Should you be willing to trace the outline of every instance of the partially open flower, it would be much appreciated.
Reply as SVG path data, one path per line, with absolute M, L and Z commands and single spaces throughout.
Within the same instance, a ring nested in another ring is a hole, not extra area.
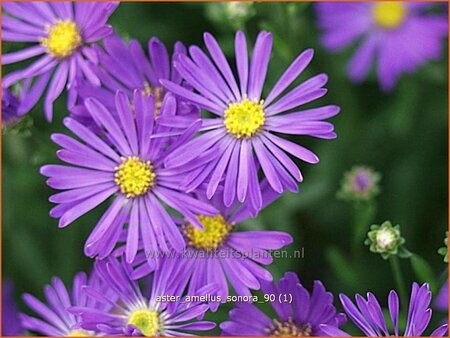
M 344 174 L 344 177 L 341 183 L 341 187 L 338 193 L 338 197 L 345 200 L 358 202 L 371 200 L 378 195 L 380 190 L 379 186 L 379 182 L 381 178 L 380 174 L 369 167 L 361 166 L 356 166 Z

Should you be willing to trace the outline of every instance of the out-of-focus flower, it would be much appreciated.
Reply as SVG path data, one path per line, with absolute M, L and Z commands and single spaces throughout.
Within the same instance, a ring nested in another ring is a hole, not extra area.
M 20 321 L 19 317 L 19 313 L 15 302 L 13 296 L 13 285 L 11 281 L 7 280 L 3 280 L 2 283 L 2 329 L 1 327 L 2 336 L 17 336 L 22 335 L 23 331 Z
M 368 237 L 365 241 L 365 244 L 370 246 L 370 251 L 376 253 L 380 253 L 383 258 L 386 259 L 392 255 L 396 255 L 401 247 L 405 243 L 405 239 L 401 236 L 400 229 L 400 225 L 392 226 L 391 221 L 386 221 L 380 225 L 372 225 L 368 233 Z
M 188 266 L 187 273 L 179 278 L 185 278 L 190 281 L 189 286 L 190 293 L 204 285 L 215 282 L 217 286 L 213 292 L 224 302 L 229 294 L 228 281 L 238 295 L 251 295 L 250 289 L 260 289 L 260 280 L 272 281 L 272 274 L 262 266 L 271 264 L 273 259 L 269 250 L 277 250 L 292 243 L 293 239 L 288 233 L 276 231 L 239 231 L 239 224 L 252 216 L 250 212 L 245 206 L 232 205 L 230 208 L 225 206 L 219 196 L 208 201 L 204 192 L 197 192 L 196 197 L 201 201 L 212 204 L 220 213 L 215 216 L 197 215 L 205 230 L 200 230 L 182 219 L 178 221 L 186 241 L 186 250 L 177 255 L 167 257 L 168 260 L 175 260 L 179 264 Z M 263 206 L 267 205 L 280 195 L 273 192 L 266 182 L 262 190 Z M 143 264 L 136 269 L 134 275 L 139 278 L 151 272 L 145 258 L 141 258 Z M 210 305 L 215 311 L 221 302 L 215 302 Z M 145 255 L 154 254 L 145 252 Z
M 2 5 L 3 12 L 2 23 L 2 41 L 15 42 L 28 42 L 34 45 L 15 52 L 2 55 L 2 65 L 15 63 L 45 54 L 26 68 L 7 74 L 2 80 L 2 86 L 7 88 L 24 79 L 30 81 L 35 80 L 34 85 L 35 91 L 40 94 L 29 102 L 35 104 L 48 84 L 44 105 L 44 109 L 47 120 L 51 121 L 53 113 L 53 103 L 60 95 L 65 88 L 69 88 L 69 107 L 73 104 L 76 95 L 72 88 L 77 76 L 86 78 L 93 83 L 99 85 L 99 78 L 89 70 L 87 60 L 96 57 L 88 45 L 98 41 L 112 33 L 112 27 L 106 24 L 109 17 L 117 7 L 118 2 L 37 2 L 27 3 L 9 2 Z M 26 109 L 22 109 L 21 113 L 26 113 L 32 108 L 32 104 L 27 104 Z
M 436 298 L 435 297 L 434 307 L 439 310 L 448 312 L 448 302 L 449 304 L 448 297 L 448 279 L 440 290 Z
M 336 106 L 327 106 L 292 112 L 301 106 L 324 96 L 328 90 L 323 88 L 327 81 L 326 74 L 320 74 L 302 83 L 284 94 L 285 91 L 308 65 L 314 54 L 310 48 L 298 56 L 280 78 L 264 100 L 261 96 L 266 76 L 272 48 L 272 34 L 264 31 L 258 35 L 250 63 L 244 32 L 237 32 L 235 39 L 236 66 L 239 80 L 238 83 L 225 56 L 217 42 L 211 34 L 205 33 L 204 40 L 211 59 L 197 46 L 189 48 L 190 56 L 179 55 L 174 65 L 180 74 L 198 93 L 193 93 L 170 81 L 162 80 L 162 84 L 171 92 L 195 103 L 216 117 L 203 119 L 202 134 L 184 145 L 169 155 L 165 161 L 167 165 L 181 167 L 197 161 L 205 152 L 211 152 L 210 160 L 189 175 L 185 185 L 188 190 L 195 189 L 203 182 L 207 182 L 207 195 L 210 199 L 216 192 L 220 182 L 224 182 L 223 197 L 225 206 L 231 206 L 235 200 L 249 203 L 254 215 L 261 209 L 262 201 L 259 174 L 265 177 L 274 191 L 280 193 L 286 190 L 298 191 L 297 181 L 302 181 L 302 176 L 298 167 L 287 154 L 291 155 L 309 163 L 318 163 L 318 157 L 309 150 L 275 134 L 306 135 L 319 138 L 331 139 L 336 137 L 333 124 L 322 121 L 337 114 L 340 109 Z
M 440 248 L 439 247 L 438 253 L 443 256 L 444 256 L 444 262 L 448 263 L 448 232 L 446 232 L 446 236 L 444 240 L 444 242 L 445 246 Z
M 319 281 L 315 281 L 312 293 L 302 286 L 296 274 L 288 272 L 277 283 L 261 282 L 264 294 L 269 296 L 268 300 L 275 311 L 277 318 L 272 319 L 260 310 L 252 303 L 237 303 L 235 308 L 230 311 L 229 320 L 220 324 L 223 336 L 277 336 L 281 337 L 304 336 L 324 336 L 321 325 L 338 329 L 346 320 L 345 315 L 337 312 L 333 304 L 333 295 L 325 290 L 323 284 Z
M 340 51 L 356 42 L 361 41 L 348 65 L 349 78 L 355 82 L 361 82 L 366 78 L 373 63 L 376 63 L 377 76 L 382 89 L 386 91 L 392 90 L 400 76 L 404 73 L 412 73 L 421 65 L 430 60 L 436 60 L 442 57 L 442 49 L 444 45 L 444 39 L 448 34 L 448 23 L 447 14 L 430 12 L 430 8 L 437 4 L 428 2 L 379 1 L 361 3 L 338 3 L 324 2 L 316 4 L 318 19 L 318 26 L 323 30 L 322 43 L 326 49 L 332 52 Z
M 87 109 L 96 123 L 104 132 L 109 145 L 87 128 L 71 118 L 65 118 L 64 123 L 80 140 L 61 134 L 52 134 L 52 140 L 63 148 L 57 152 L 58 157 L 69 165 L 46 165 L 41 168 L 41 173 L 49 178 L 46 182 L 51 188 L 65 190 L 50 197 L 50 201 L 59 204 L 50 211 L 51 216 L 59 219 L 59 227 L 64 227 L 113 196 L 112 202 L 91 233 L 85 244 L 85 252 L 87 256 L 105 258 L 112 252 L 126 224 L 128 224 L 126 239 L 126 260 L 132 263 L 137 252 L 139 237 L 143 240 L 144 249 L 149 252 L 174 250 L 181 251 L 185 245 L 184 238 L 166 208 L 179 211 L 187 220 L 201 229 L 202 225 L 196 217 L 197 213 L 212 216 L 216 214 L 216 210 L 208 204 L 197 200 L 180 190 L 180 182 L 183 177 L 178 170 L 163 166 L 164 158 L 191 137 L 198 129 L 200 121 L 189 128 L 167 147 L 164 138 L 155 133 L 154 120 L 155 103 L 153 96 L 144 96 L 139 91 L 135 91 L 133 101 L 133 109 L 125 93 L 118 92 L 115 97 L 118 122 L 97 99 L 87 99 L 85 103 Z M 173 113 L 176 109 L 176 102 L 173 98 L 163 107 Z M 156 263 L 149 259 L 149 263 Z
M 110 257 L 109 259 L 95 262 L 95 268 L 101 278 L 118 296 L 117 300 L 112 300 L 105 297 L 103 289 L 87 286 L 86 291 L 91 298 L 112 306 L 109 311 L 98 311 L 89 307 L 77 306 L 71 308 L 72 313 L 80 314 L 82 327 L 87 330 L 99 330 L 107 335 L 117 335 L 136 336 L 141 335 L 150 337 L 157 336 L 170 336 L 187 335 L 186 331 L 206 331 L 215 327 L 215 323 L 197 319 L 203 316 L 208 309 L 208 305 L 203 301 L 191 301 L 182 296 L 186 286 L 182 278 L 186 267 L 174 261 L 165 262 L 159 270 L 154 273 L 149 297 L 143 296 L 137 281 L 130 280 L 131 267 L 123 260 L 119 261 Z M 202 297 L 212 291 L 212 287 L 207 285 L 196 291 L 195 296 Z M 176 301 L 163 300 L 162 296 L 178 297 Z
M 83 330 L 80 326 L 80 317 L 69 312 L 69 308 L 73 306 L 81 306 L 89 308 L 95 311 L 107 310 L 112 306 L 98 302 L 94 299 L 88 298 L 84 290 L 84 285 L 89 285 L 103 290 L 103 295 L 113 301 L 115 296 L 98 277 L 95 272 L 88 278 L 85 273 L 77 273 L 73 280 L 72 288 L 70 292 L 59 278 L 54 277 L 51 284 L 46 286 L 44 290 L 47 304 L 43 303 L 30 294 L 24 294 L 23 299 L 30 309 L 34 311 L 41 318 L 32 317 L 26 314 L 19 314 L 23 328 L 40 334 L 46 336 L 75 336 L 75 337 L 96 335 L 98 330 L 94 329 L 89 331 Z
M 431 301 L 432 295 L 429 289 L 429 285 L 425 283 L 421 287 L 417 283 L 413 283 L 410 299 L 406 328 L 402 335 L 399 331 L 399 299 L 396 291 L 391 290 L 388 297 L 388 304 L 390 320 L 394 329 L 394 333 L 390 332 L 388 328 L 388 324 L 381 307 L 376 297 L 371 292 L 367 293 L 367 300 L 359 294 L 355 295 L 356 302 L 356 306 L 344 293 L 339 296 L 345 311 L 354 324 L 367 336 L 400 336 L 421 336 L 427 328 L 432 316 L 432 311 L 429 307 Z M 349 336 L 347 333 L 334 326 L 326 325 L 320 325 L 325 334 L 332 336 Z M 448 329 L 446 324 L 440 326 L 431 333 L 431 336 L 442 336 L 446 335 Z
M 371 200 L 378 195 L 380 190 L 379 186 L 379 182 L 381 178 L 380 174 L 371 168 L 363 166 L 356 166 L 344 174 L 344 178 L 341 182 L 341 187 L 338 193 L 338 197 L 345 200 L 358 202 Z
M 87 126 L 95 124 L 83 104 L 85 98 L 96 98 L 112 113 L 116 114 L 116 110 L 114 97 L 117 90 L 123 91 L 131 101 L 136 89 L 146 95 L 153 95 L 155 102 L 155 117 L 159 118 L 162 107 L 170 96 L 160 84 L 160 79 L 166 79 L 189 88 L 182 83 L 182 79 L 172 64 L 172 59 L 179 54 L 186 54 L 186 47 L 178 41 L 174 46 L 173 56 L 170 57 L 165 46 L 156 38 L 149 39 L 148 50 L 149 57 L 147 57 L 140 43 L 133 39 L 127 43 L 115 34 L 104 39 L 104 49 L 99 46 L 94 46 L 98 59 L 96 64 L 90 63 L 93 73 L 100 79 L 101 87 L 97 86 L 86 80 L 77 81 L 76 90 L 79 95 L 79 103 L 71 109 L 72 116 Z M 176 96 L 177 104 L 177 109 L 175 113 L 181 117 L 194 119 L 199 118 L 200 111 L 198 107 Z M 165 118 L 171 119 L 172 115 Z

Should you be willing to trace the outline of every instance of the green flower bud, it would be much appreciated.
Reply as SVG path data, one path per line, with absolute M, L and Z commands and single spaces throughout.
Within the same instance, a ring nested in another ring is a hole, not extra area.
M 208 4 L 207 9 L 207 14 L 210 19 L 221 26 L 226 25 L 233 29 L 241 29 L 249 19 L 255 15 L 254 3 L 250 2 L 228 1 L 229 2 L 212 3 Z
M 448 263 L 448 230 L 446 233 L 446 238 L 445 236 L 444 242 L 445 246 L 440 248 L 439 247 L 438 253 L 443 256 L 444 256 L 444 262 Z
M 370 246 L 370 251 L 376 253 L 380 253 L 383 258 L 386 259 L 392 255 L 401 254 L 401 256 L 406 257 L 406 253 L 410 253 L 405 249 L 401 247 L 405 243 L 405 239 L 401 236 L 400 229 L 400 225 L 392 226 L 390 221 L 386 221 L 381 225 L 372 225 L 368 233 L 368 237 L 364 243 Z

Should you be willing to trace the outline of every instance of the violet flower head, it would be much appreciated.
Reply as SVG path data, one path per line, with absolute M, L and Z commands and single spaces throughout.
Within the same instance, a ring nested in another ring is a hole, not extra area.
M 348 201 L 358 202 L 362 202 L 371 200 L 379 194 L 380 190 L 380 185 L 381 175 L 370 167 L 362 166 L 355 166 L 349 171 L 345 173 L 341 183 L 341 187 L 338 193 L 338 197 Z
M 95 311 L 105 311 L 110 308 L 109 304 L 100 303 L 95 300 L 88 298 L 83 288 L 86 284 L 94 287 L 104 289 L 104 296 L 114 300 L 115 295 L 107 289 L 94 271 L 89 278 L 82 272 L 75 275 L 73 282 L 72 289 L 69 291 L 59 278 L 54 277 L 51 284 L 46 286 L 44 290 L 46 301 L 46 305 L 30 294 L 24 294 L 23 299 L 27 306 L 36 313 L 40 317 L 33 317 L 23 313 L 20 314 L 21 323 L 23 328 L 40 334 L 46 336 L 89 336 L 96 335 L 97 331 L 93 330 L 88 331 L 84 330 L 80 327 L 80 317 L 69 312 L 69 308 L 73 306 L 82 306 L 87 307 Z
M 20 120 L 20 115 L 19 117 L 18 110 L 20 105 L 20 101 L 18 97 L 5 88 L 2 88 L 2 125 L 7 126 L 11 126 L 15 124 Z
M 449 303 L 448 296 L 448 280 L 447 280 L 440 290 L 434 301 L 434 308 L 439 309 L 437 310 L 448 312 L 448 307 Z
M 14 300 L 13 293 L 13 285 L 11 281 L 7 280 L 3 280 L 2 285 L 2 326 L 1 330 L 2 336 L 18 336 L 23 334 L 23 330 L 20 322 L 19 315 L 16 304 Z
M 388 325 L 379 302 L 371 292 L 367 293 L 367 300 L 359 294 L 355 295 L 356 305 L 345 295 L 341 294 L 340 299 L 347 315 L 360 330 L 367 336 L 400 336 L 421 336 L 427 328 L 432 316 L 432 311 L 429 307 L 431 300 L 431 292 L 427 283 L 421 286 L 413 282 L 405 330 L 402 335 L 399 329 L 399 298 L 395 290 L 390 291 L 388 299 L 388 307 L 390 320 L 394 329 L 394 333 L 388 331 Z M 349 336 L 347 333 L 335 327 L 327 325 L 320 326 L 326 334 L 332 336 Z M 446 324 L 440 326 L 431 333 L 431 336 L 445 336 L 448 330 L 448 325 Z
M 219 196 L 214 197 L 209 202 L 204 191 L 196 193 L 196 197 L 201 201 L 209 203 L 219 210 L 219 214 L 214 216 L 202 215 L 196 215 L 203 226 L 203 231 L 184 220 L 179 220 L 178 223 L 186 241 L 186 249 L 177 255 L 170 255 L 165 259 L 172 260 L 188 267 L 186 274 L 179 277 L 189 280 L 189 294 L 209 283 L 215 283 L 214 297 L 211 301 L 211 308 L 214 312 L 223 300 L 224 302 L 229 294 L 228 281 L 237 295 L 251 296 L 250 289 L 261 289 L 260 280 L 272 282 L 272 274 L 263 266 L 271 264 L 273 260 L 270 250 L 278 250 L 291 243 L 293 239 L 288 233 L 277 231 L 245 231 L 240 229 L 240 223 L 251 217 L 251 213 L 247 207 L 236 205 L 226 207 Z M 140 256 L 135 262 L 134 278 L 140 278 L 151 272 L 151 268 L 147 263 L 145 258 L 151 255 L 158 257 L 153 253 L 144 252 L 146 257 Z M 275 193 L 265 181 L 262 190 L 263 206 L 267 205 L 280 195 Z
M 316 4 L 319 28 L 323 29 L 322 43 L 325 48 L 332 52 L 338 52 L 357 42 L 359 44 L 353 56 L 348 63 L 348 73 L 351 80 L 355 82 L 362 82 L 366 77 L 375 62 L 378 80 L 382 89 L 388 91 L 393 89 L 399 77 L 405 73 L 412 73 L 421 65 L 431 60 L 438 60 L 442 55 L 444 40 L 448 33 L 448 25 L 447 14 L 440 13 L 436 14 L 429 11 L 437 3 L 425 2 L 381 1 L 353 3 L 348 2 L 338 3 L 324 2 Z
M 320 281 L 315 281 L 312 293 L 309 292 L 300 282 L 296 274 L 289 272 L 280 279 L 278 283 L 272 283 L 262 282 L 262 290 L 265 295 L 274 295 L 274 301 L 269 300 L 278 318 L 272 319 L 260 310 L 252 303 L 237 303 L 236 307 L 229 312 L 229 320 L 219 325 L 222 330 L 222 335 L 231 336 L 235 335 L 244 336 L 323 336 L 324 332 L 320 329 L 322 324 L 336 328 L 345 323 L 346 319 L 345 315 L 337 312 L 333 304 L 333 297 L 331 293 L 327 292 Z M 292 304 L 282 298 L 290 295 L 292 296 Z
M 87 63 L 87 59 L 95 59 L 95 55 L 88 45 L 98 41 L 112 33 L 112 27 L 106 24 L 109 17 L 118 6 L 118 2 L 73 2 L 65 1 L 52 3 L 42 2 L 22 3 L 14 2 L 4 3 L 2 7 L 4 11 L 2 21 L 2 41 L 31 43 L 32 46 L 10 53 L 2 55 L 2 64 L 12 64 L 39 56 L 39 59 L 33 62 L 26 68 L 15 71 L 4 76 L 2 83 L 3 87 L 7 88 L 22 80 L 34 81 L 32 85 L 35 95 L 30 98 L 21 113 L 27 113 L 37 101 L 42 93 L 48 85 L 45 97 L 44 108 L 46 119 L 51 121 L 53 113 L 53 103 L 60 95 L 66 86 L 69 90 L 69 106 L 73 105 L 76 93 L 72 90 L 74 81 L 77 76 L 86 78 L 94 84 L 99 85 L 99 79 L 90 70 Z
M 232 205 L 234 201 L 249 202 L 255 215 L 262 207 L 261 189 L 259 182 L 260 169 L 274 191 L 281 193 L 286 190 L 298 191 L 297 181 L 302 181 L 301 172 L 288 154 L 310 163 L 318 163 L 318 157 L 309 150 L 274 133 L 304 135 L 327 139 L 335 138 L 334 127 L 331 123 L 322 121 L 337 114 L 340 109 L 336 106 L 327 106 L 298 111 L 299 107 L 324 96 L 327 91 L 323 86 L 328 82 L 326 74 L 320 74 L 302 83 L 291 90 L 286 90 L 305 69 L 313 58 L 313 52 L 310 48 L 298 56 L 292 63 L 265 98 L 262 94 L 272 48 L 272 34 L 264 31 L 259 33 L 250 61 L 244 32 L 237 32 L 235 39 L 235 51 L 238 82 L 218 43 L 211 34 L 205 32 L 204 39 L 210 58 L 199 48 L 194 46 L 189 49 L 190 55 L 179 55 L 175 63 L 175 67 L 185 81 L 195 89 L 195 94 L 170 81 L 162 80 L 162 84 L 171 92 L 197 104 L 215 117 L 203 119 L 202 134 L 172 153 L 166 160 L 166 164 L 174 166 L 183 166 L 192 161 L 198 162 L 198 157 L 205 152 L 211 152 L 209 161 L 186 177 L 185 185 L 189 192 L 204 182 L 208 182 L 207 195 L 210 199 L 217 191 L 219 183 L 224 182 L 223 199 L 226 206 Z
M 126 257 L 128 262 L 132 262 L 137 252 L 138 242 L 141 237 L 146 251 L 181 251 L 185 244 L 184 238 L 166 209 L 170 208 L 180 213 L 193 224 L 202 227 L 195 215 L 199 214 L 212 215 L 216 214 L 216 210 L 208 204 L 198 201 L 179 189 L 181 177 L 178 171 L 164 166 L 163 162 L 167 155 L 189 139 L 198 129 L 200 121 L 196 122 L 167 147 L 165 143 L 165 134 L 155 134 L 154 103 L 153 96 L 144 96 L 135 90 L 132 107 L 125 93 L 118 92 L 115 97 L 118 120 L 96 99 L 87 99 L 85 105 L 98 127 L 105 131 L 106 142 L 87 128 L 71 118 L 65 118 L 64 125 L 77 136 L 80 140 L 61 134 L 52 134 L 52 140 L 63 148 L 56 155 L 68 165 L 47 165 L 41 168 L 41 173 L 49 178 L 46 183 L 51 187 L 63 191 L 50 197 L 50 201 L 57 204 L 50 212 L 51 217 L 59 218 L 59 227 L 64 227 L 113 196 L 112 202 L 91 233 L 85 245 L 85 254 L 90 257 L 98 256 L 103 259 L 110 254 L 119 240 L 125 225 L 128 224 L 126 239 Z M 173 115 L 176 110 L 176 101 L 172 98 L 162 107 L 164 114 Z
M 96 98 L 109 110 L 115 113 L 114 97 L 117 90 L 124 92 L 131 101 L 135 89 L 146 95 L 153 95 L 155 102 L 155 117 L 158 118 L 164 101 L 171 95 L 160 84 L 161 79 L 170 80 L 189 89 L 183 82 L 181 77 L 173 66 L 172 60 L 179 54 L 186 54 L 186 47 L 180 42 L 175 43 L 174 47 L 173 56 L 170 56 L 164 44 L 154 37 L 148 41 L 148 57 L 140 43 L 134 39 L 127 42 L 123 41 L 119 36 L 113 34 L 104 39 L 103 43 L 104 47 L 94 46 L 98 59 L 97 63 L 91 62 L 90 66 L 94 74 L 100 79 L 101 87 L 82 79 L 77 81 L 76 88 L 80 102 L 71 109 L 72 117 L 89 126 L 92 122 L 89 114 L 82 103 L 85 98 Z M 200 111 L 197 106 L 177 97 L 177 114 L 185 118 L 198 119 Z
M 112 301 L 104 296 L 104 290 L 87 286 L 86 291 L 91 298 L 113 306 L 109 311 L 97 311 L 89 307 L 76 306 L 71 309 L 72 312 L 80 315 L 82 319 L 82 327 L 87 330 L 99 330 L 106 335 L 147 336 L 168 336 L 189 335 L 184 331 L 206 331 L 215 327 L 215 323 L 200 320 L 208 309 L 208 305 L 202 302 L 188 301 L 183 296 L 186 285 L 181 278 L 185 272 L 186 267 L 174 261 L 165 262 L 153 275 L 149 297 L 145 297 L 141 291 L 138 282 L 130 279 L 131 268 L 123 259 L 120 263 L 117 259 L 110 257 L 106 260 L 96 261 L 95 268 L 101 278 L 115 293 L 118 297 L 116 301 Z M 213 289 L 209 286 L 205 286 L 194 294 L 202 297 Z M 176 302 L 168 302 L 162 299 L 161 296 L 168 296 L 179 297 Z

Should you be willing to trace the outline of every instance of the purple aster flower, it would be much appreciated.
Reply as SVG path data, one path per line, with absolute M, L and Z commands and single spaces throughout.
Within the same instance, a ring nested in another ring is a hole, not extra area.
M 65 118 L 64 125 L 77 136 L 80 140 L 61 134 L 52 134 L 52 140 L 64 149 L 57 151 L 57 156 L 69 165 L 48 165 L 41 168 L 41 173 L 50 178 L 46 181 L 50 187 L 64 191 L 50 197 L 50 201 L 59 204 L 50 211 L 51 216 L 59 219 L 59 227 L 65 227 L 84 214 L 98 206 L 110 197 L 114 197 L 111 204 L 91 233 L 85 245 L 86 256 L 104 258 L 110 254 L 119 240 L 124 226 L 128 224 L 126 242 L 126 257 L 129 262 L 133 261 L 137 252 L 139 237 L 142 241 L 146 251 L 168 251 L 172 249 L 180 252 L 185 246 L 184 238 L 166 209 L 167 206 L 179 212 L 191 222 L 202 228 L 195 214 L 215 215 L 216 210 L 208 204 L 199 201 L 179 190 L 181 177 L 179 172 L 163 165 L 165 157 L 191 137 L 198 129 L 200 122 L 195 123 L 167 147 L 164 138 L 167 134 L 155 134 L 155 129 L 153 96 L 144 96 L 135 90 L 132 107 L 125 93 L 118 92 L 115 97 L 118 120 L 96 99 L 87 99 L 85 103 L 88 111 L 97 124 L 104 132 L 110 146 L 86 127 L 71 118 Z M 173 114 L 176 110 L 176 102 L 172 97 L 162 109 L 168 109 L 164 114 Z
M 351 80 L 355 82 L 361 82 L 366 78 L 373 63 L 376 63 L 376 71 L 381 88 L 386 91 L 393 89 L 399 77 L 404 73 L 412 73 L 421 65 L 430 60 L 435 60 L 441 58 L 444 39 L 448 33 L 448 24 L 447 15 L 430 13 L 429 9 L 436 4 L 421 2 L 383 1 L 376 2 L 352 3 L 337 3 L 325 2 L 317 4 L 318 26 L 323 30 L 322 43 L 329 51 L 334 52 L 340 51 L 356 42 L 360 43 L 348 65 L 348 73 Z
M 214 291 L 215 296 L 212 300 L 212 310 L 216 310 L 221 301 L 225 301 L 229 294 L 228 281 L 238 295 L 251 296 L 250 289 L 260 289 L 260 280 L 272 282 L 272 274 L 262 266 L 271 264 L 273 260 L 269 250 L 277 250 L 292 243 L 293 239 L 288 233 L 276 231 L 239 231 L 239 224 L 252 216 L 247 207 L 235 205 L 226 207 L 220 197 L 215 197 L 209 202 L 204 192 L 195 194 L 199 200 L 211 203 L 220 213 L 214 216 L 202 215 L 196 215 L 203 226 L 203 231 L 186 221 L 178 220 L 179 225 L 186 241 L 186 250 L 176 255 L 172 255 L 165 258 L 187 266 L 187 272 L 183 277 L 190 281 L 189 290 L 191 294 L 202 286 L 214 282 L 217 286 Z M 151 267 L 147 263 L 145 258 L 158 257 L 158 253 L 144 252 L 145 257 L 140 256 L 135 263 L 137 267 L 133 274 L 133 278 L 140 278 L 151 272 Z M 263 206 L 269 205 L 278 196 L 265 181 L 263 188 Z
M 83 98 L 93 97 L 99 100 L 109 110 L 115 113 L 114 96 L 117 90 L 121 90 L 132 100 L 134 90 L 138 90 L 145 94 L 150 94 L 154 96 L 156 108 L 155 113 L 158 118 L 163 101 L 169 96 L 159 82 L 160 79 L 168 79 L 189 89 L 183 82 L 178 72 L 172 66 L 172 61 L 165 46 L 156 38 L 149 39 L 148 50 L 149 57 L 147 57 L 140 43 L 133 39 L 127 43 L 115 34 L 104 39 L 104 49 L 98 46 L 94 46 L 98 59 L 97 64 L 91 63 L 90 65 L 94 74 L 99 78 L 101 83 L 100 87 L 85 80 L 77 81 L 76 89 L 81 102 L 71 109 L 73 117 L 87 125 L 92 124 L 89 114 L 82 103 Z M 177 98 L 177 114 L 187 118 L 195 119 L 199 118 L 199 108 L 186 101 Z M 174 45 L 173 59 L 177 54 L 186 54 L 186 49 L 182 43 L 178 42 Z
M 80 317 L 69 312 L 68 309 L 74 306 L 80 306 L 87 307 L 96 311 L 105 311 L 109 309 L 111 305 L 101 303 L 89 298 L 83 289 L 86 284 L 97 288 L 102 288 L 105 297 L 110 298 L 113 302 L 115 295 L 107 289 L 95 272 L 89 278 L 82 272 L 75 275 L 71 291 L 68 290 L 59 278 L 54 277 L 51 284 L 46 286 L 44 291 L 47 304 L 45 304 L 30 294 L 24 294 L 23 299 L 29 308 L 39 315 L 40 318 L 32 317 L 22 313 L 20 317 L 23 328 L 47 336 L 82 336 L 95 335 L 95 330 L 86 331 L 80 327 Z
M 187 177 L 185 184 L 188 191 L 194 189 L 204 181 L 208 183 L 207 194 L 209 199 L 216 193 L 219 183 L 223 182 L 223 198 L 226 206 L 231 206 L 236 199 L 241 202 L 249 201 L 255 214 L 263 205 L 258 178 L 260 169 L 274 191 L 281 193 L 286 189 L 292 191 L 298 191 L 297 181 L 302 181 L 302 176 L 298 167 L 287 154 L 291 155 L 309 163 L 318 163 L 318 157 L 309 150 L 275 134 L 307 135 L 319 138 L 331 139 L 336 137 L 333 124 L 322 121 L 339 113 L 338 106 L 327 106 L 298 111 L 298 107 L 324 96 L 327 90 L 323 88 L 327 81 L 326 74 L 320 74 L 302 83 L 283 95 L 285 91 L 307 66 L 313 57 L 313 51 L 309 49 L 297 57 L 263 100 L 262 93 L 272 47 L 272 34 L 263 31 L 258 36 L 250 63 L 245 35 L 241 32 L 236 33 L 235 44 L 236 65 L 239 81 L 237 82 L 231 68 L 217 42 L 210 33 L 205 33 L 204 40 L 211 57 L 210 59 L 200 48 L 194 46 L 189 49 L 190 56 L 179 55 L 174 65 L 180 74 L 198 93 L 193 93 L 174 83 L 166 80 L 160 81 L 168 90 L 196 104 L 216 116 L 203 119 L 202 134 L 178 149 L 166 158 L 166 164 L 174 166 L 183 166 L 197 158 L 206 151 L 214 150 L 209 162 L 199 168 Z
M 379 302 L 373 294 L 369 292 L 367 295 L 367 300 L 359 294 L 355 295 L 356 305 L 346 296 L 341 294 L 340 299 L 346 313 L 356 326 L 367 336 L 390 336 L 394 335 L 388 329 L 388 325 Z M 420 286 L 413 282 L 405 330 L 403 336 L 421 336 L 427 328 L 432 315 L 432 311 L 429 307 L 431 300 L 431 292 L 427 283 Z M 393 290 L 391 290 L 388 297 L 388 303 L 389 315 L 394 331 L 395 336 L 399 336 L 399 299 L 397 293 Z M 322 330 L 328 335 L 333 336 L 348 336 L 348 334 L 333 326 L 325 325 L 321 325 Z M 431 333 L 431 336 L 444 336 L 447 332 L 447 323 L 439 327 Z
M 20 116 L 18 113 L 18 109 L 20 105 L 20 101 L 18 97 L 10 92 L 7 88 L 2 88 L 2 125 L 11 126 L 15 124 L 20 120 Z
M 13 295 L 13 286 L 12 282 L 8 280 L 4 280 L 2 283 L 2 327 L 1 331 L 3 336 L 20 336 L 23 332 L 22 327 L 20 323 L 19 315 Z
M 165 262 L 159 270 L 154 273 L 149 297 L 145 297 L 139 287 L 138 282 L 130 279 L 131 267 L 123 260 L 119 261 L 110 257 L 106 260 L 95 262 L 95 268 L 101 278 L 119 296 L 116 302 L 104 296 L 104 290 L 87 286 L 86 291 L 91 298 L 112 306 L 110 311 L 100 311 L 87 307 L 79 306 L 73 307 L 71 311 L 80 315 L 82 319 L 82 327 L 88 330 L 99 330 L 108 335 L 122 335 L 133 336 L 137 335 L 152 336 L 169 336 L 188 335 L 183 331 L 202 331 L 209 330 L 215 327 L 215 323 L 199 320 L 208 309 L 208 305 L 200 301 L 189 301 L 182 295 L 186 285 L 181 277 L 185 272 L 186 267 L 174 261 Z M 200 297 L 211 291 L 211 287 L 206 286 L 197 291 L 195 295 Z M 170 302 L 163 300 L 162 296 L 175 298 L 178 300 Z
M 26 79 L 17 84 L 18 90 L 14 93 L 2 86 L 2 125 L 8 127 L 13 126 L 18 123 L 27 112 L 36 104 L 45 88 L 42 84 L 47 82 L 50 75 L 50 72 L 47 76 L 43 76 L 37 81 L 33 81 L 33 79 Z
M 440 290 L 434 302 L 434 307 L 439 310 L 442 311 L 448 312 L 448 279 Z
M 268 300 L 275 311 L 277 318 L 272 319 L 260 310 L 252 303 L 237 303 L 237 305 L 229 314 L 230 320 L 219 325 L 222 330 L 222 335 L 231 336 L 235 335 L 244 336 L 323 336 L 324 334 L 320 327 L 321 324 L 326 324 L 332 327 L 338 327 L 346 321 L 345 314 L 337 313 L 333 303 L 333 298 L 332 294 L 326 291 L 322 283 L 319 280 L 314 282 L 313 292 L 310 294 L 306 288 L 301 284 L 296 274 L 288 272 L 279 280 L 278 284 L 265 282 L 262 282 L 262 289 L 264 294 L 274 298 Z M 284 297 L 292 297 L 292 299 L 284 300 Z
M 53 103 L 60 95 L 66 86 L 69 90 L 69 107 L 73 104 L 75 93 L 72 89 L 73 82 L 77 76 L 83 77 L 95 84 L 99 85 L 99 80 L 96 75 L 92 73 L 87 64 L 88 59 L 95 59 L 95 55 L 87 44 L 98 41 L 112 33 L 112 28 L 106 22 L 119 3 L 105 2 L 43 2 L 22 3 L 12 2 L 3 4 L 2 33 L 2 41 L 15 42 L 28 42 L 34 45 L 15 52 L 2 55 L 2 65 L 11 64 L 39 56 L 38 60 L 33 62 L 26 68 L 8 74 L 3 78 L 2 85 L 7 88 L 23 79 L 34 80 L 34 87 L 36 92 L 41 94 L 48 84 L 44 105 L 44 109 L 47 120 L 51 121 L 53 112 Z M 26 113 L 33 105 L 28 103 L 21 113 Z M 30 98 L 30 103 L 35 104 L 40 95 Z

